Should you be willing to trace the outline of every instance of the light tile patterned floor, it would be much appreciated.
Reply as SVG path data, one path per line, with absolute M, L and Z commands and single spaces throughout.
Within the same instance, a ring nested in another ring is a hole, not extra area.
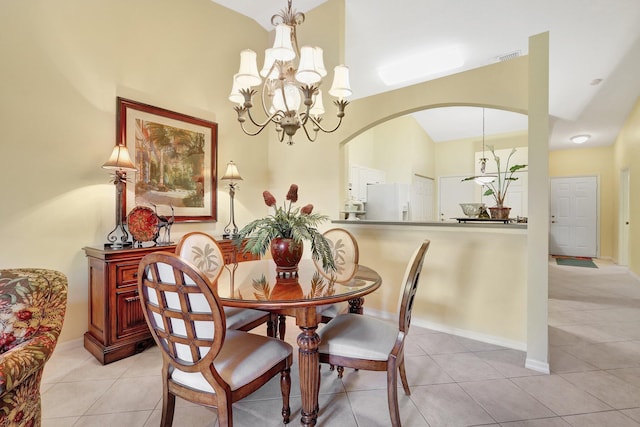
M 625 269 L 597 259 L 598 269 L 550 265 L 549 333 L 551 375 L 544 375 L 524 368 L 525 353 L 415 327 L 408 337 L 406 352 L 407 371 L 412 391 L 410 398 L 399 389 L 400 408 L 404 427 L 475 426 L 543 427 L 578 426 L 640 426 L 640 282 L 627 274 Z M 160 419 L 160 354 L 156 348 L 106 366 L 101 365 L 81 347 L 61 346 L 47 364 L 42 386 L 43 427 L 71 426 L 76 427 L 102 426 L 129 427 L 158 426 Z M 342 380 L 323 366 L 320 402 L 321 408 L 318 425 L 336 427 L 373 427 L 390 425 L 385 393 L 386 381 L 384 373 L 346 370 Z M 279 386 L 277 380 L 234 406 L 235 426 L 281 426 Z M 174 427 L 216 426 L 216 411 L 178 401 Z M 292 397 L 292 425 L 299 425 L 300 405 L 297 373 L 293 372 Z M 297 335 L 295 324 L 288 325 L 288 340 L 293 344 Z

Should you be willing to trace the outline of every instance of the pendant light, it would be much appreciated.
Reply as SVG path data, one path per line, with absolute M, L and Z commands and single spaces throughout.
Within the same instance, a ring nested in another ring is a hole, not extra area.
M 487 159 L 485 155 L 485 110 L 483 107 L 482 112 L 482 158 L 480 158 L 480 169 L 481 175 L 474 177 L 475 182 L 480 185 L 485 185 L 490 183 L 494 181 L 497 177 L 496 175 L 486 174 L 486 165 Z

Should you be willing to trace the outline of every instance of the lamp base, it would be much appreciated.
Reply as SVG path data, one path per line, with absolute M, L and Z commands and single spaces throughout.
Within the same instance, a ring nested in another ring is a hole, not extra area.
M 238 237 L 238 234 L 225 233 L 222 235 L 222 239 L 227 239 L 232 240 Z
M 128 248 L 133 246 L 132 242 L 127 242 L 123 243 L 121 242 L 117 242 L 115 243 L 104 243 L 104 248 L 107 249 L 119 249 Z

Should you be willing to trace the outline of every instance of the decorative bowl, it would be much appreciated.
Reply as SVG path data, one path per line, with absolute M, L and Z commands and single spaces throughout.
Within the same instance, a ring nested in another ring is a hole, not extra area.
M 470 218 L 477 218 L 482 211 L 484 207 L 484 203 L 460 203 L 460 205 L 462 209 L 464 214 L 468 216 Z

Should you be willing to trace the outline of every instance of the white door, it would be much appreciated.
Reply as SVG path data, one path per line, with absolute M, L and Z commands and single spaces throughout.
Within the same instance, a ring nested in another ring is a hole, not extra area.
M 624 266 L 628 266 L 629 248 L 630 214 L 629 200 L 630 196 L 629 191 L 630 187 L 629 174 L 629 169 L 623 169 L 620 174 L 620 207 L 618 249 L 618 264 Z
M 479 197 L 477 191 L 479 187 L 474 181 L 461 181 L 467 176 L 443 176 L 439 178 L 438 198 L 439 202 L 439 221 L 450 221 L 454 218 L 465 217 L 459 204 L 462 203 L 479 202 Z
M 426 222 L 434 220 L 433 197 L 434 186 L 433 179 L 414 174 L 410 194 L 409 210 L 410 210 L 409 220 L 416 222 Z
M 558 255 L 592 257 L 597 257 L 597 178 L 592 176 L 585 177 L 551 178 L 550 227 L 549 250 L 552 255 Z

